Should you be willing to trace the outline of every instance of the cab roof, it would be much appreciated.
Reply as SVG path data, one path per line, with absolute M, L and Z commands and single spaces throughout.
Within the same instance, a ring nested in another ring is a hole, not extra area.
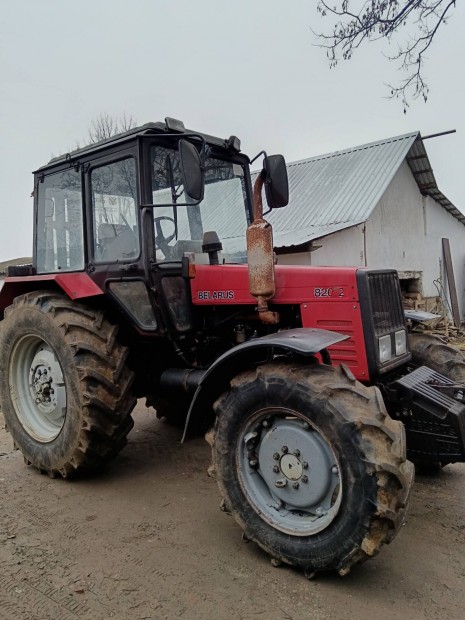
M 67 162 L 70 163 L 85 155 L 100 151 L 100 150 L 128 142 L 138 136 L 154 134 L 153 135 L 166 133 L 171 135 L 176 134 L 180 135 L 195 134 L 203 137 L 208 144 L 228 149 L 231 147 L 233 137 L 237 141 L 233 135 L 229 138 L 222 138 L 216 137 L 196 131 L 184 128 L 183 124 L 178 121 L 168 118 L 163 122 L 151 122 L 128 130 L 110 137 L 74 150 L 51 159 L 48 163 L 34 171 L 34 174 Z M 170 127 L 170 121 L 181 124 L 182 129 L 174 129 Z M 239 152 L 240 148 L 235 150 Z

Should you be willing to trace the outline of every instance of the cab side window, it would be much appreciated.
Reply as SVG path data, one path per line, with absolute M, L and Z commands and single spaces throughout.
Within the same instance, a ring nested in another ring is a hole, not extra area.
M 140 249 L 137 214 L 137 199 L 136 166 L 134 158 L 127 158 L 116 162 L 93 168 L 91 172 L 91 184 L 93 227 L 94 257 L 95 261 L 107 263 L 138 259 Z
M 84 269 L 83 213 L 81 173 L 71 168 L 62 172 L 46 176 L 38 185 L 38 202 L 36 226 L 37 234 L 36 264 L 38 273 L 47 273 L 73 271 L 79 271 Z

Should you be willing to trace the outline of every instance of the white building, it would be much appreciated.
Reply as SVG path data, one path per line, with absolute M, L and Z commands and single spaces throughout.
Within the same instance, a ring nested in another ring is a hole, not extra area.
M 398 270 L 402 282 L 412 290 L 418 290 L 426 297 L 435 298 L 441 288 L 448 289 L 444 265 L 443 238 L 449 239 L 460 313 L 465 317 L 465 216 L 439 191 L 420 132 L 404 135 L 288 164 L 290 191 L 290 202 L 287 208 L 274 211 L 266 216 L 273 226 L 275 247 L 279 264 L 297 264 L 353 266 L 367 266 L 373 268 L 394 268 Z

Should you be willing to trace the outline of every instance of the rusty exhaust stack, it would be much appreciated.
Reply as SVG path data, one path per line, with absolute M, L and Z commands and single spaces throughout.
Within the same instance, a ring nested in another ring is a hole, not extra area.
M 254 222 L 248 227 L 246 234 L 248 262 L 249 291 L 257 300 L 257 309 L 262 322 L 268 324 L 275 324 L 279 322 L 279 314 L 269 310 L 268 301 L 275 296 L 275 280 L 274 259 L 272 226 L 263 217 L 262 189 L 264 181 L 263 182 L 263 171 L 257 178 L 254 185 L 253 196 Z

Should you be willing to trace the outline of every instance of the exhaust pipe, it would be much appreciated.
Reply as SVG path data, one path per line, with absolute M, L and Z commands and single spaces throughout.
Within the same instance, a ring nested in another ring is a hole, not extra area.
M 266 324 L 275 324 L 279 322 L 279 313 L 268 310 L 268 301 L 275 296 L 275 271 L 274 264 L 275 260 L 273 246 L 273 234 L 271 224 L 263 218 L 262 188 L 264 183 L 263 178 L 264 170 L 258 176 L 254 184 L 253 197 L 254 221 L 248 228 L 246 234 L 248 263 L 249 291 L 257 300 L 257 308 L 261 321 Z

